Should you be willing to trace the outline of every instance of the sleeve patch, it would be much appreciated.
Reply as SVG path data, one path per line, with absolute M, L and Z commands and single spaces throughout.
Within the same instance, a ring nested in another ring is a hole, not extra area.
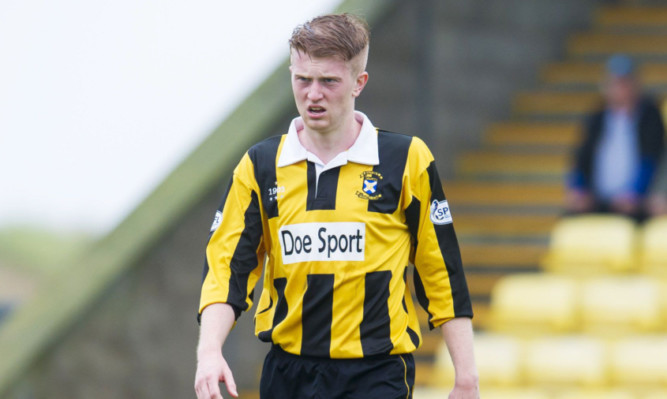
M 430 218 L 433 223 L 439 225 L 449 224 L 453 222 L 452 217 L 449 206 L 447 200 L 440 201 L 434 200 L 431 205 Z
M 221 211 L 217 211 L 214 218 L 213 222 L 210 229 L 211 232 L 215 231 L 220 225 L 222 221 L 222 213 Z

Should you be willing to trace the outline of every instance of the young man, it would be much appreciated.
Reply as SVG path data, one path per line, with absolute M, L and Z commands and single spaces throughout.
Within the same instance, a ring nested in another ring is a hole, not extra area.
M 230 395 L 237 396 L 233 375 L 220 350 L 239 313 L 251 307 L 254 287 L 264 268 L 264 283 L 255 318 L 256 336 L 274 344 L 264 363 L 260 387 L 261 398 L 384 398 L 411 398 L 415 364 L 411 354 L 421 343 L 419 324 L 408 285 L 408 263 L 416 265 L 413 278 L 418 299 L 429 315 L 429 325 L 441 329 L 456 368 L 456 382 L 450 398 L 478 398 L 477 373 L 473 356 L 472 309 L 450 213 L 430 151 L 420 139 L 376 130 L 367 117 L 353 108 L 369 77 L 365 70 L 368 54 L 369 34 L 367 24 L 353 15 L 324 15 L 296 28 L 290 41 L 292 90 L 300 117 L 293 120 L 287 134 L 260 142 L 248 151 L 235 169 L 231 183 L 216 216 L 208 246 L 200 306 L 201 326 L 195 389 L 199 398 L 221 398 L 219 382 L 224 382 Z

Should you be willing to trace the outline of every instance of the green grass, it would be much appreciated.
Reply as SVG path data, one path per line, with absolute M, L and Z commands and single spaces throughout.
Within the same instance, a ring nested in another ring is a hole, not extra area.
M 61 271 L 70 264 L 71 260 L 81 255 L 85 249 L 89 247 L 93 240 L 91 236 L 84 233 L 62 233 L 39 227 L 24 225 L 17 225 L 4 228 L 0 230 L 0 264 L 5 267 L 20 268 L 24 271 L 41 275 Z

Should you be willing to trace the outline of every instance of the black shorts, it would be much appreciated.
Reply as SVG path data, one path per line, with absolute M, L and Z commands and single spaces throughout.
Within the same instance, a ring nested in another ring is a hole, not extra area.
M 331 359 L 292 355 L 273 345 L 265 360 L 260 383 L 260 399 L 411 399 L 415 373 L 414 359 L 411 354 L 397 355 L 383 355 L 357 359 Z

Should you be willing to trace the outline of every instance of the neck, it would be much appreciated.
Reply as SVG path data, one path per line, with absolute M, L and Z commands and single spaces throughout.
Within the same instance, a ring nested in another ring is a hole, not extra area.
M 361 130 L 362 123 L 356 119 L 353 111 L 346 120 L 337 129 L 326 132 L 320 132 L 311 130 L 304 126 L 303 130 L 299 132 L 299 138 L 303 146 L 326 164 L 342 152 L 348 150 L 355 142 Z
M 633 112 L 635 107 L 635 102 L 627 102 L 623 103 L 614 104 L 610 107 L 616 112 L 617 112 L 629 114 Z

